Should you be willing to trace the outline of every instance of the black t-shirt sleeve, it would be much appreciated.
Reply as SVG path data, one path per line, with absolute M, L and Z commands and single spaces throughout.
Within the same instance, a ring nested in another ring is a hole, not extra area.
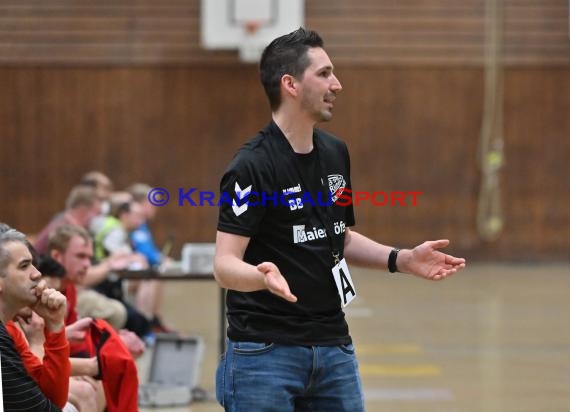
M 222 177 L 220 185 L 220 193 L 218 231 L 250 237 L 256 233 L 265 213 L 265 209 L 262 205 L 267 194 L 265 182 L 266 173 L 263 159 L 252 150 L 242 149 L 237 154 Z

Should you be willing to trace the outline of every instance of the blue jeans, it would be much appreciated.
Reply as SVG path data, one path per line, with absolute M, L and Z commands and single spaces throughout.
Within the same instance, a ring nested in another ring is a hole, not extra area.
M 235 342 L 230 340 L 216 372 L 216 397 L 225 410 L 231 412 L 290 412 L 294 411 L 331 412 L 356 412 L 365 411 L 361 384 L 353 345 L 325 346 L 295 346 L 247 342 Z

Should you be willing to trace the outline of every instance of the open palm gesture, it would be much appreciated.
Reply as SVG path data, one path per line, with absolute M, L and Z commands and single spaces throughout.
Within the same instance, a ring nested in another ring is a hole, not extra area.
M 403 257 L 402 262 L 399 266 L 403 272 L 410 273 L 416 276 L 431 280 L 441 280 L 451 275 L 465 267 L 465 259 L 452 256 L 439 251 L 438 249 L 444 248 L 449 244 L 449 240 L 443 239 L 434 241 L 427 241 L 415 247 L 410 253 Z

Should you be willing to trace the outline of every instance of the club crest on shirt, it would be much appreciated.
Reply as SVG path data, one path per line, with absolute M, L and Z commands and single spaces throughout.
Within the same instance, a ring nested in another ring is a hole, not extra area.
M 343 176 L 339 174 L 335 174 L 331 175 L 328 175 L 328 180 L 329 188 L 332 198 L 332 202 L 336 202 L 342 193 L 346 186 L 346 182 Z
M 232 209 L 237 218 L 239 216 L 247 211 L 248 207 L 247 197 L 250 193 L 252 188 L 252 184 L 245 188 L 242 189 L 237 181 L 236 182 L 234 188 L 235 193 L 237 198 L 232 200 Z

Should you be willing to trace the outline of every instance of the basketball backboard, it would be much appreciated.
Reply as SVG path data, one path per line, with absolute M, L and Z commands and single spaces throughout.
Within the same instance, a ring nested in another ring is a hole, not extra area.
M 264 47 L 276 37 L 290 32 L 302 26 L 304 21 L 304 0 L 201 0 L 201 38 L 203 47 L 207 49 L 238 49 L 241 61 L 254 62 L 258 61 Z

